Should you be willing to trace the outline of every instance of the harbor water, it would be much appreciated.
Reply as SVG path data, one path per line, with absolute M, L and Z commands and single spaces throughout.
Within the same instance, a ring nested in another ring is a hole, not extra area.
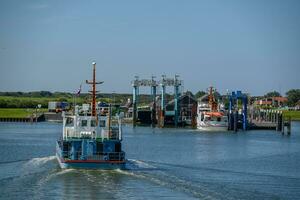
M 222 133 L 204 132 L 188 129 L 137 127 L 123 126 L 123 148 L 128 159 L 127 170 L 88 170 L 60 169 L 55 156 L 55 143 L 62 133 L 62 125 L 58 123 L 39 123 L 35 124 L 23 123 L 0 123 L 0 199 L 135 199 L 250 199 L 299 199 L 300 195 L 300 122 L 293 122 L 291 137 L 277 132 L 264 130 L 233 133 L 229 132 Z

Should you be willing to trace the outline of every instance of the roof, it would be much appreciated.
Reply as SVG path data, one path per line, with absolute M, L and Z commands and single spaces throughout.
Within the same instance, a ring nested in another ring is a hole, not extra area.
M 224 114 L 220 112 L 206 112 L 203 114 L 208 115 L 216 117 L 220 117 L 224 116 Z
M 201 102 L 208 101 L 208 98 L 209 94 L 206 94 L 202 96 L 197 99 L 198 102 Z
M 289 100 L 285 97 L 272 97 L 272 99 L 280 102 L 286 102 Z
M 209 101 L 208 96 L 209 98 L 209 94 L 206 94 L 202 96 L 197 99 L 198 102 L 208 102 Z M 214 98 L 217 100 L 219 100 L 221 97 L 220 98 L 218 97 L 216 92 L 214 93 L 213 94 Z
M 182 100 L 183 98 L 188 97 L 193 101 L 197 102 L 197 101 L 193 96 L 186 94 L 181 95 L 178 99 L 178 101 Z M 175 100 L 175 99 L 172 100 L 167 103 L 167 105 L 174 104 Z
M 272 103 L 272 101 L 262 100 L 259 100 L 255 101 L 255 104 L 264 105 L 271 105 Z

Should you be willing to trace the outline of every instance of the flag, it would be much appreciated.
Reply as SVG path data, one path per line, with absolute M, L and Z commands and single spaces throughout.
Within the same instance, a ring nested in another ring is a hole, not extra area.
M 79 85 L 81 86 L 77 89 L 76 94 L 78 97 L 81 92 L 82 85 Z

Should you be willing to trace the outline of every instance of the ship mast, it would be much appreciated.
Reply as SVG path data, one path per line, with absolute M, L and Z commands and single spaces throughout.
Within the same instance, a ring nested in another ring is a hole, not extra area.
M 103 82 L 104 81 L 98 82 L 96 82 L 96 62 L 91 63 L 93 64 L 93 80 L 91 81 L 86 80 L 86 81 L 87 84 L 91 84 L 92 85 L 92 89 L 93 90 L 89 91 L 92 95 L 92 111 L 91 116 L 96 116 L 96 92 L 97 94 L 96 88 L 96 84 L 102 84 Z
M 218 104 L 215 99 L 213 93 L 213 87 L 211 87 L 213 86 L 209 87 L 209 97 L 208 95 L 209 100 L 209 104 L 211 108 L 211 112 L 212 111 L 214 112 L 217 111 Z

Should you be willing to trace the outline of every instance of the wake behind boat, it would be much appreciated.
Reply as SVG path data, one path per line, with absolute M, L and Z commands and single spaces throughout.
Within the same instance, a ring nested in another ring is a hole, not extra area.
M 97 169 L 124 169 L 126 161 L 125 158 L 125 153 L 122 149 L 122 130 L 120 117 L 117 117 L 116 123 L 112 124 L 111 105 L 108 114 L 96 113 L 96 85 L 103 82 L 95 82 L 95 67 L 96 63 L 93 63 L 93 81 L 87 81 L 87 83 L 92 85 L 92 107 L 91 111 L 78 106 L 75 107 L 74 115 L 63 114 L 63 134 L 61 139 L 56 142 L 56 156 L 61 168 L 74 168 Z

